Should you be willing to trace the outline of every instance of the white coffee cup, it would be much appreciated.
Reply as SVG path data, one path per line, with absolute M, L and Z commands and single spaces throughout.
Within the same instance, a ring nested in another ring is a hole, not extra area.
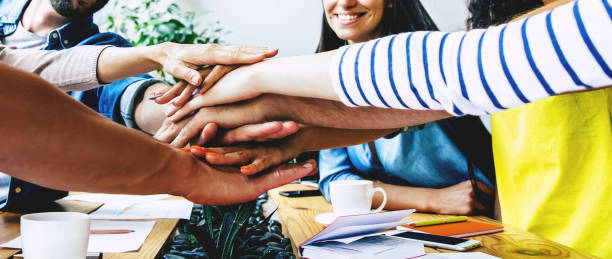
M 373 182 L 368 180 L 338 180 L 330 183 L 330 190 L 331 202 L 335 215 L 351 215 L 364 214 L 372 212 L 378 212 L 382 210 L 386 204 L 387 198 L 386 192 L 380 187 L 373 188 Z M 383 194 L 383 200 L 380 206 L 373 211 L 371 211 L 372 197 L 377 190 Z
M 21 216 L 21 221 L 20 225 L 21 233 L 22 246 L 24 258 L 31 259 L 45 259 L 52 258 L 75 259 L 81 259 L 86 258 L 89 238 L 90 226 L 90 219 L 87 214 L 72 212 L 47 212 L 43 213 L 28 214 Z

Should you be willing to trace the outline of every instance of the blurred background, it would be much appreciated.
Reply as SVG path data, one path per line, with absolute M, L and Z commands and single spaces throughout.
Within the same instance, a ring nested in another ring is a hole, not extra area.
M 175 3 L 183 13 L 192 12 L 194 16 L 195 31 L 207 28 L 211 30 L 221 29 L 217 36 L 224 44 L 253 45 L 276 47 L 280 49 L 279 56 L 289 56 L 313 53 L 318 43 L 322 17 L 322 2 L 318 0 L 259 0 L 255 1 L 237 0 L 147 0 L 137 1 L 111 0 L 107 6 L 96 14 L 95 19 L 103 31 L 107 30 L 114 31 L 113 28 L 107 29 L 109 22 L 109 16 L 121 19 L 121 8 L 136 4 L 144 5 L 149 1 L 156 11 L 167 14 L 165 7 Z M 421 1 L 441 30 L 452 31 L 464 29 L 467 12 L 465 0 L 423 0 Z M 140 14 L 144 20 L 151 18 L 146 12 L 141 10 Z M 164 18 L 156 21 L 163 22 Z M 437 10 L 433 13 L 429 10 Z M 124 36 L 131 37 L 120 32 Z

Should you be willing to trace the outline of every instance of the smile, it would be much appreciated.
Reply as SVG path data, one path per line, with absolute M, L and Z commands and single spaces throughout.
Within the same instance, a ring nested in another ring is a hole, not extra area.
M 340 24 L 345 25 L 349 25 L 357 22 L 359 18 L 366 14 L 364 13 L 344 13 L 342 14 L 334 14 Z

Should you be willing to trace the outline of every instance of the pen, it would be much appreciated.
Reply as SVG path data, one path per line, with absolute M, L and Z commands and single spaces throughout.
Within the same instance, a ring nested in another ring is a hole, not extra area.
M 435 225 L 439 224 L 450 223 L 467 221 L 467 217 L 465 216 L 459 216 L 455 217 L 443 218 L 439 219 L 425 220 L 415 222 L 413 225 L 418 227 L 421 226 Z
M 90 234 L 124 234 L 134 232 L 134 230 L 126 229 L 106 229 L 100 230 L 92 229 L 94 230 L 90 230 Z

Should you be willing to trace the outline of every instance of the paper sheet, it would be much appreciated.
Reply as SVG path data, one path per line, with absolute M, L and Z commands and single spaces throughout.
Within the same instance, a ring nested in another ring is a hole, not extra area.
M 106 203 L 133 203 L 146 201 L 159 200 L 165 199 L 171 197 L 171 196 L 167 194 L 147 195 L 129 195 L 115 194 L 93 193 L 86 193 L 82 194 L 70 195 L 62 199 L 64 200 L 73 200 L 93 202 Z
M 93 219 L 153 219 L 170 218 L 189 219 L 192 211 L 193 203 L 186 200 L 156 200 L 152 201 L 147 201 L 129 203 L 107 203 L 89 215 Z
M 156 221 L 112 221 L 92 220 L 90 228 L 99 230 L 108 229 L 130 229 L 135 231 L 131 233 L 121 234 L 100 234 L 90 235 L 89 239 L 88 252 L 117 253 L 135 251 L 139 250 L 154 226 Z M 21 249 L 21 237 L 18 237 L 0 246 L 8 248 L 12 248 Z
M 493 256 L 480 252 L 466 252 L 464 253 L 429 253 L 422 257 L 419 257 L 419 259 L 501 259 L 498 257 Z

